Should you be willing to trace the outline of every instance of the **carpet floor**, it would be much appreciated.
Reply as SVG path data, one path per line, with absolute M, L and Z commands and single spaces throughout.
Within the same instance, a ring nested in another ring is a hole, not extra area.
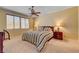
M 40 52 L 45 53 L 61 53 L 65 52 L 66 53 L 71 52 L 69 53 L 75 52 L 79 52 L 79 41 L 75 40 L 68 41 L 64 41 L 53 39 L 50 40 L 50 41 L 46 43 L 42 51 Z M 14 39 L 8 40 L 4 40 L 4 50 L 3 48 L 4 53 L 38 53 L 38 52 L 35 46 L 32 44 L 26 41 L 22 41 L 21 36 L 17 36 L 17 37 L 12 38 Z
M 15 37 L 13 39 L 9 40 L 4 40 L 4 45 L 3 43 L 4 47 L 3 49 L 4 53 L 37 53 L 39 51 L 37 51 L 35 46 L 26 41 L 22 41 L 21 37 L 19 36 Z

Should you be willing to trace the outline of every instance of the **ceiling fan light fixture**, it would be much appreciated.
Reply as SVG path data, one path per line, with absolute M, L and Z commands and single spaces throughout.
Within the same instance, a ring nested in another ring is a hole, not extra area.
M 28 9 L 32 12 L 28 14 L 28 17 L 37 18 L 39 16 L 40 12 L 36 12 L 34 8 L 34 6 L 33 6 L 30 8 Z

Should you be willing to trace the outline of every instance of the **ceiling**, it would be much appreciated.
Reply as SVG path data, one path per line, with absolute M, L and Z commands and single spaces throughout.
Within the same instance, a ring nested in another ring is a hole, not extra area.
M 45 14 L 49 13 L 53 12 L 51 13 L 56 12 L 69 8 L 71 8 L 71 6 L 36 6 L 35 9 L 36 11 L 40 11 L 42 13 L 40 14 Z M 26 15 L 31 12 L 29 10 L 28 8 L 32 7 L 30 6 L 2 6 L 2 8 L 3 8 L 14 11 L 22 13 Z

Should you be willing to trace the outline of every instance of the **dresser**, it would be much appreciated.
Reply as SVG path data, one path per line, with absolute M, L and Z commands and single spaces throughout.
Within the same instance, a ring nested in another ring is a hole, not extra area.
M 0 53 L 3 53 L 3 40 L 5 39 L 4 35 L 5 37 L 5 33 L 4 32 L 0 32 Z

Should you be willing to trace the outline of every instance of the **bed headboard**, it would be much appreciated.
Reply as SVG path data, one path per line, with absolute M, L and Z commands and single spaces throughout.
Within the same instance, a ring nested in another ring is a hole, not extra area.
M 54 26 L 39 26 L 38 29 L 40 31 L 50 31 L 50 30 L 54 32 Z

